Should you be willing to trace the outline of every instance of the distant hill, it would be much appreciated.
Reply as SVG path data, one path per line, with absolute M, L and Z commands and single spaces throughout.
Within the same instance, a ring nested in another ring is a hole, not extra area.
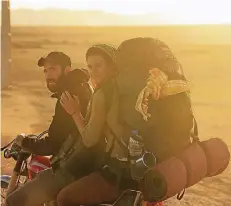
M 12 25 L 26 26 L 30 25 L 31 26 L 110 26 L 115 26 L 117 25 L 121 26 L 125 26 L 129 25 L 132 26 L 143 25 L 141 26 L 156 25 L 187 24 L 187 19 L 169 13 L 168 15 L 159 13 L 149 13 L 141 14 L 125 15 L 112 13 L 108 13 L 103 11 L 96 11 L 92 10 L 88 11 L 73 10 L 61 9 L 55 9 L 52 8 L 48 9 L 39 10 L 27 9 L 11 9 L 11 19 Z M 0 17 L 1 20 L 1 14 Z
M 46 9 L 42 10 L 22 9 L 15 9 L 11 11 L 11 17 L 12 25 L 37 25 L 46 26 L 50 25 L 59 26 L 85 26 L 90 25 L 94 26 L 95 25 L 99 26 L 116 25 L 132 25 L 130 26 L 137 25 L 150 25 L 166 24 L 167 22 L 163 17 L 158 14 L 153 14 L 131 15 L 123 15 L 108 13 L 101 11 L 75 11 L 63 9 Z

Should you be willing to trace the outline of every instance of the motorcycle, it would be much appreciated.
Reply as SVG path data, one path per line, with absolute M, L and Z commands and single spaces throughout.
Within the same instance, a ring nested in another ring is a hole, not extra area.
M 1 148 L 1 150 L 4 154 L 4 158 L 8 159 L 13 158 L 16 162 L 17 167 L 20 168 L 19 172 L 13 171 L 12 176 L 6 175 L 0 175 L 1 185 L 1 204 L 4 205 L 5 199 L 9 194 L 19 187 L 23 186 L 26 182 L 31 180 L 35 178 L 38 173 L 42 171 L 51 167 L 51 165 L 48 157 L 41 156 L 37 155 L 24 151 L 14 143 L 15 138 L 14 140 L 4 147 Z M 146 203 L 143 201 L 142 194 L 140 191 L 130 189 L 125 191 L 118 197 L 116 201 L 110 203 L 104 204 L 94 205 L 97 206 L 151 206 L 151 203 Z M 30 138 L 35 138 L 39 139 L 49 132 L 45 131 L 38 135 L 39 136 L 33 135 L 29 135 Z M 51 201 L 43 204 L 45 206 L 53 206 L 57 205 L 55 201 Z
M 42 171 L 51 167 L 50 160 L 49 162 L 49 157 L 46 157 L 33 154 L 26 151 L 22 151 L 20 147 L 15 144 L 14 145 L 15 137 L 9 144 L 1 148 L 1 153 L 2 151 L 5 159 L 9 159 L 13 158 L 16 162 L 15 167 L 16 165 L 18 169 L 19 167 L 19 172 L 17 172 L 13 171 L 11 176 L 9 175 L 2 175 L 0 176 L 1 184 L 1 204 L 3 205 L 5 201 L 6 196 L 10 194 L 12 192 L 19 187 L 20 187 L 26 183 L 26 182 L 31 180 L 35 178 L 38 173 Z M 48 131 L 43 132 L 37 136 L 38 135 L 27 135 L 31 138 L 35 138 L 39 139 L 43 137 L 44 135 L 48 133 Z M 45 203 L 44 206 L 50 206 L 51 202 L 49 203 Z

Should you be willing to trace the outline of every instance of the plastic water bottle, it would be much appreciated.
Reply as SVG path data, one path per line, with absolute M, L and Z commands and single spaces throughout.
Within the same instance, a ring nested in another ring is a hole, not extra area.
M 144 145 L 141 139 L 143 138 L 138 135 L 138 131 L 135 130 L 131 132 L 134 134 L 130 137 L 128 146 L 130 158 L 130 163 L 131 175 L 132 179 L 137 180 L 138 180 L 142 179 L 143 175 L 143 170 L 141 166 L 141 169 L 138 163 L 137 165 L 137 161 L 141 158 L 144 151 Z M 134 139 L 134 136 L 136 136 L 136 139 Z M 137 139 L 140 140 L 141 140 L 141 141 L 137 141 Z
M 143 152 L 144 146 L 145 145 L 141 142 L 136 140 L 132 137 L 130 137 L 128 147 L 130 156 L 132 159 L 136 159 L 136 158 L 141 156 Z M 138 135 L 138 131 L 136 130 L 134 130 L 132 131 L 133 135 L 137 136 L 138 138 L 142 140 L 142 138 Z

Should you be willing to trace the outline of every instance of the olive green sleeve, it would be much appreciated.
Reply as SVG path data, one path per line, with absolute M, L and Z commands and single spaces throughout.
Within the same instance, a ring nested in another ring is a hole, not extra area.
M 98 143 L 98 142 L 102 136 L 104 127 L 106 122 L 106 115 L 105 100 L 104 93 L 100 90 L 94 94 L 93 99 L 90 119 L 88 123 L 80 132 L 82 136 L 82 140 L 85 146 L 90 147 L 91 147 Z

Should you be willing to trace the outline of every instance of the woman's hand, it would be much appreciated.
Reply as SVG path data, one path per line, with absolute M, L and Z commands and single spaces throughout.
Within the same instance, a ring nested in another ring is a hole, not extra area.
M 73 97 L 66 91 L 63 93 L 62 93 L 60 101 L 61 104 L 68 114 L 73 115 L 77 113 L 80 113 L 80 105 L 79 100 L 77 96 L 73 96 Z

